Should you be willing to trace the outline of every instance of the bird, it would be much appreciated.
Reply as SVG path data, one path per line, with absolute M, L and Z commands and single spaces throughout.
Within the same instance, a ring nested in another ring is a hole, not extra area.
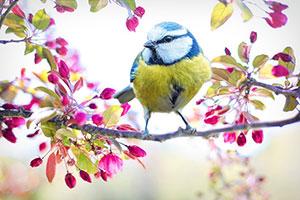
M 144 111 L 145 127 L 143 132 L 146 137 L 149 133 L 148 126 L 151 114 L 156 112 L 167 113 L 174 112 L 179 115 L 186 126 L 185 130 L 194 130 L 182 113 L 182 110 L 198 92 L 204 83 L 211 79 L 211 69 L 209 60 L 205 57 L 201 48 L 192 33 L 185 27 L 175 22 L 162 22 L 157 24 L 148 32 L 146 41 L 142 50 L 136 57 L 132 65 L 130 72 L 130 85 L 118 92 L 113 96 L 122 104 L 130 101 L 136 97 L 143 107 Z

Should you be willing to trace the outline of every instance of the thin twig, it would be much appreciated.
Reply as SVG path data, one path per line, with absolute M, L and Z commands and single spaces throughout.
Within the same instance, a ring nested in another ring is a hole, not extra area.
M 28 40 L 28 38 L 22 38 L 24 39 L 14 40 L 15 39 L 7 40 L 0 40 L 0 44 L 15 43 L 24 42 Z
M 198 131 L 179 129 L 177 131 L 163 134 L 151 134 L 144 136 L 143 132 L 129 131 L 123 131 L 105 128 L 101 128 L 93 125 L 88 124 L 80 126 L 74 124 L 69 126 L 71 128 L 83 131 L 91 134 L 92 135 L 98 135 L 111 137 L 118 138 L 127 138 L 162 142 L 170 139 L 182 137 L 202 137 L 206 138 L 214 136 L 218 136 L 220 133 L 237 131 L 241 130 L 250 129 L 264 128 L 269 127 L 280 127 L 298 122 L 300 122 L 300 113 L 291 118 L 283 120 L 278 121 L 266 122 L 257 122 L 249 124 L 241 124 L 214 129 L 211 129 L 202 131 Z M 28 118 L 31 116 L 32 112 L 21 109 L 16 109 L 14 110 L 0 110 L 0 118 L 17 116 L 22 117 Z M 65 125 L 65 121 L 59 116 L 57 116 L 49 121 L 56 124 L 59 126 Z

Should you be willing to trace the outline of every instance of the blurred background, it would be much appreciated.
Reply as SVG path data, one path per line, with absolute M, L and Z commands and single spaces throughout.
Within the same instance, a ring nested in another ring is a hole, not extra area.
M 194 0 L 180 1 L 154 1 L 138 0 L 137 4 L 142 6 L 147 10 L 135 33 L 128 31 L 125 26 L 128 11 L 113 4 L 96 13 L 90 13 L 87 1 L 79 1 L 79 7 L 75 12 L 61 14 L 56 12 L 51 1 L 44 5 L 37 0 L 19 2 L 26 12 L 34 12 L 41 7 L 45 7 L 48 14 L 56 20 L 56 35 L 67 39 L 70 47 L 78 50 L 82 64 L 85 69 L 85 76 L 92 81 L 99 81 L 101 87 L 111 87 L 119 90 L 128 84 L 131 64 L 145 41 L 147 32 L 153 25 L 162 21 L 175 21 L 189 28 L 198 40 L 206 56 L 210 59 L 222 54 L 225 46 L 232 50 L 233 55 L 237 55 L 236 48 L 241 41 L 247 41 L 251 31 L 256 31 L 258 35 L 258 40 L 252 49 L 253 56 L 263 53 L 271 55 L 283 50 L 285 46 L 292 46 L 295 52 L 296 58 L 300 57 L 299 25 L 300 13 L 299 15 L 300 1 L 281 1 L 290 6 L 285 12 L 289 18 L 287 25 L 277 30 L 272 29 L 261 18 L 262 14 L 260 10 L 256 8 L 255 18 L 246 23 L 242 22 L 239 10 L 235 10 L 232 18 L 220 28 L 214 31 L 210 31 L 210 12 L 217 1 L 198 1 Z M 208 176 L 212 163 L 207 159 L 211 152 L 207 141 L 200 138 L 181 138 L 161 143 L 132 141 L 145 149 L 148 154 L 144 161 L 146 169 L 142 168 L 139 164 L 133 161 L 127 161 L 122 172 L 105 184 L 102 180 L 94 180 L 92 184 L 86 184 L 78 178 L 78 185 L 72 191 L 66 187 L 64 181 L 65 169 L 61 165 L 53 182 L 49 184 L 46 179 L 44 166 L 36 169 L 29 168 L 29 163 L 31 159 L 39 155 L 38 146 L 39 142 L 48 140 L 42 137 L 28 140 L 23 130 L 18 130 L 18 144 L 12 144 L 3 139 L 0 140 L 0 199 L 21 199 L 54 200 L 69 199 L 77 200 L 85 199 L 213 199 L 210 189 Z M 300 170 L 300 163 L 297 146 L 300 140 L 299 130 L 299 123 L 285 127 L 265 129 L 265 141 L 260 145 L 249 142 L 242 148 L 221 145 L 221 149 L 236 148 L 242 157 L 251 157 L 250 162 L 257 174 L 261 174 L 267 178 L 263 189 L 270 194 L 270 198 L 275 200 L 288 199 L 299 199 Z M 38 72 L 48 67 L 45 61 L 38 65 L 34 64 L 33 55 L 24 56 L 24 44 L 12 44 L 0 45 L 0 80 L 12 80 L 19 74 L 22 67 L 26 67 L 30 71 Z M 177 116 L 172 114 L 155 114 L 151 119 L 149 132 L 162 133 L 176 130 L 181 123 Z M 278 95 L 275 103 L 267 100 L 267 110 L 254 113 L 264 120 L 277 120 L 292 117 L 294 112 L 282 113 L 284 98 Z M 135 100 L 132 104 L 132 113 L 136 115 L 140 126 L 144 127 L 142 108 Z M 188 116 L 191 112 L 197 99 L 205 92 L 204 88 L 183 112 Z M 11 39 L 13 35 L 5 35 L 1 30 L 0 39 Z M 216 143 L 222 144 L 221 136 Z M 200 123 L 194 126 L 199 127 Z

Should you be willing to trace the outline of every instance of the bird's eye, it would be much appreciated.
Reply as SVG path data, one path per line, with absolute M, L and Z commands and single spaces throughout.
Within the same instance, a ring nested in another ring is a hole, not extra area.
M 167 43 L 172 41 L 173 39 L 173 37 L 171 36 L 165 36 L 163 39 L 164 42 Z

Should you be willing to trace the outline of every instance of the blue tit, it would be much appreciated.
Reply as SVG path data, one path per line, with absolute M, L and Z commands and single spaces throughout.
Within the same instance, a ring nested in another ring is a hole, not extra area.
M 144 108 L 145 126 L 144 134 L 148 134 L 148 123 L 152 112 L 161 112 L 165 113 L 174 112 L 180 116 L 185 124 L 187 129 L 192 129 L 188 122 L 181 113 L 181 111 L 197 93 L 204 83 L 211 78 L 211 70 L 210 63 L 204 55 L 201 48 L 198 44 L 195 38 L 188 29 L 177 23 L 173 22 L 163 22 L 154 26 L 149 32 L 147 36 L 147 41 L 144 45 L 144 49 L 140 52 L 134 61 L 130 73 L 130 85 L 118 93 L 114 96 L 122 103 L 128 102 L 136 97 L 140 102 Z

